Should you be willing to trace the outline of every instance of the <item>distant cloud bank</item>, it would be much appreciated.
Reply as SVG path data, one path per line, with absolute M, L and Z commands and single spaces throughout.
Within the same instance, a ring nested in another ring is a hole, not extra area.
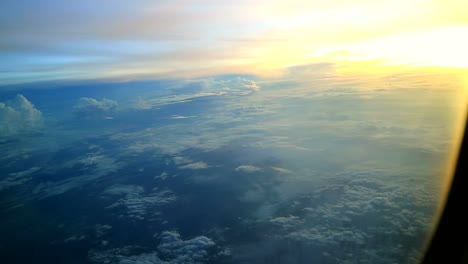
M 131 264 L 135 263 L 174 264 L 188 264 L 205 263 L 209 258 L 209 249 L 216 249 L 216 242 L 205 236 L 199 236 L 186 240 L 182 239 L 181 235 L 175 230 L 170 231 L 166 230 L 159 235 L 160 242 L 155 251 L 132 255 L 128 255 L 134 250 L 135 246 L 128 246 L 121 248 L 115 248 L 104 251 L 91 251 L 89 259 L 92 263 L 120 263 Z

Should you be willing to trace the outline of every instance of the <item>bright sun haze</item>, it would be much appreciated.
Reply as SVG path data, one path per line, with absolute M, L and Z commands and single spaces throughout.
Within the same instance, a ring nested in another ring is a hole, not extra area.
M 434 1 L 406 0 L 350 1 L 346 0 L 320 1 L 238 1 L 231 3 L 220 1 L 198 1 L 195 5 L 189 1 L 136 1 L 130 5 L 127 1 L 114 1 L 110 4 L 86 0 L 63 3 L 49 0 L 40 2 L 29 0 L 16 5 L 16 1 L 3 1 L 0 22 L 3 26 L 0 30 L 2 36 L 0 54 L 4 58 L 0 64 L 0 83 L 54 79 L 133 78 L 157 78 L 163 76 L 189 77 L 233 72 L 280 75 L 286 67 L 321 62 L 329 62 L 351 66 L 356 62 L 359 71 L 371 71 L 375 66 L 363 67 L 362 61 L 378 61 L 377 65 L 399 65 L 403 67 L 430 66 L 467 69 L 468 19 L 464 10 L 468 10 L 468 2 L 463 0 Z

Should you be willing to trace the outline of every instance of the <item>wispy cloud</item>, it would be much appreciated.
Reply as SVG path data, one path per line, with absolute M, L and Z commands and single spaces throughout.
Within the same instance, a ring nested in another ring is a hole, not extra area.
M 179 166 L 179 169 L 190 169 L 194 170 L 203 169 L 209 168 L 210 166 L 204 162 L 195 162 L 193 163 L 188 164 L 181 166 Z
M 34 196 L 31 197 L 42 199 L 53 196 L 62 194 L 75 189 L 80 188 L 89 183 L 110 173 L 112 173 L 123 167 L 123 163 L 100 153 L 100 149 L 83 155 L 56 166 L 49 167 L 50 172 L 56 172 L 66 168 L 72 168 L 76 166 L 81 166 L 87 170 L 87 172 L 73 177 L 68 177 L 55 181 L 42 181 L 35 185 L 33 191 Z
M 262 171 L 262 169 L 258 167 L 251 165 L 240 165 L 242 166 L 238 166 L 235 170 L 241 172 L 249 173 L 253 173 L 257 172 Z
M 8 174 L 7 176 L 2 178 L 0 181 L 0 191 L 7 189 L 11 187 L 20 185 L 31 180 L 33 178 L 30 176 L 42 169 L 39 167 L 33 167 L 27 170 Z

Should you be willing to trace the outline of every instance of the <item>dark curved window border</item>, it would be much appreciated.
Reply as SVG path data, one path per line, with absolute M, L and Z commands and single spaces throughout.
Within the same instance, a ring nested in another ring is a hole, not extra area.
M 446 204 L 441 216 L 437 229 L 434 234 L 422 263 L 423 264 L 451 264 L 468 263 L 468 186 L 467 182 L 468 172 L 467 168 L 468 158 L 468 126 L 465 127 L 464 136 L 461 145 L 454 176 Z M 468 118 L 466 124 L 468 125 Z

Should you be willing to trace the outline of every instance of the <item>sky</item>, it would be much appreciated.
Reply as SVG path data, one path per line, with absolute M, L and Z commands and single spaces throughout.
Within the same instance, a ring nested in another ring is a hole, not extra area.
M 335 64 L 345 71 L 372 72 L 377 66 L 404 67 L 433 67 L 465 72 L 468 67 L 468 17 L 465 13 L 468 8 L 468 0 L 353 0 L 307 1 L 291 0 L 287 1 L 263 0 L 213 1 L 155 1 L 139 0 L 130 2 L 121 0 L 110 1 L 4 0 L 0 5 L 0 84 L 6 84 L 61 79 L 149 79 L 202 76 L 231 73 L 245 73 L 272 76 L 282 75 L 288 67 L 326 62 Z

